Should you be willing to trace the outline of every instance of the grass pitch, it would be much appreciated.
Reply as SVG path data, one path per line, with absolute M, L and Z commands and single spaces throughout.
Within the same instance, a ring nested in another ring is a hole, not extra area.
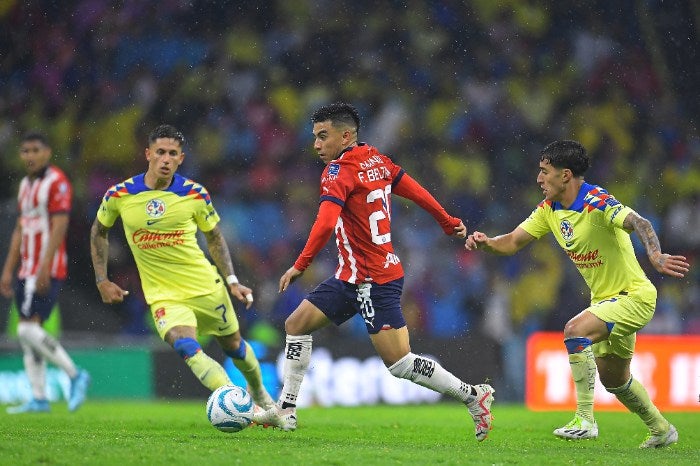
M 0 413 L 0 465 L 169 465 L 388 465 L 396 464 L 451 465 L 463 464 L 476 465 L 510 464 L 537 465 L 695 465 L 700 463 L 700 413 L 668 413 L 667 417 L 679 430 L 680 442 L 670 448 L 650 451 L 637 449 L 647 433 L 638 417 L 628 413 L 597 413 L 600 435 L 599 439 L 574 442 L 556 439 L 550 432 L 569 421 L 572 414 L 560 412 L 535 413 L 516 405 L 494 405 L 494 429 L 486 441 L 479 443 L 475 441 L 473 424 L 462 406 L 454 403 L 414 406 L 383 406 L 348 408 L 311 408 L 299 410 L 299 429 L 293 433 L 254 427 L 235 434 L 221 433 L 209 425 L 205 415 L 205 401 L 110 402 L 90 401 L 75 413 L 69 413 L 63 403 L 53 404 L 51 413 L 43 414 L 6 415 L 3 408 Z

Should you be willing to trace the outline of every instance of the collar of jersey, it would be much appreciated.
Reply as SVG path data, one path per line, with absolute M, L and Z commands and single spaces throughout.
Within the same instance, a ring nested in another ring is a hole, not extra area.
M 569 210 L 577 212 L 583 212 L 584 206 L 584 200 L 587 193 L 595 187 L 590 184 L 584 182 L 581 187 L 578 193 L 577 197 L 571 206 L 567 209 L 560 203 L 556 201 L 552 203 L 552 210 Z
M 343 149 L 335 160 L 339 160 L 344 154 L 353 150 L 354 148 L 367 145 L 363 142 L 359 142 L 354 146 L 349 146 Z
M 173 192 L 178 193 L 181 191 L 185 181 L 185 178 L 179 174 L 175 173 L 173 179 L 171 183 L 167 188 L 163 189 L 152 189 L 145 184 L 145 173 L 140 173 L 142 174 L 137 175 L 132 178 L 134 192 L 131 194 L 135 194 L 139 192 L 150 191 L 158 191 Z
M 39 179 L 44 178 L 46 174 L 49 169 L 50 165 L 47 164 L 47 165 L 42 168 L 33 179 Z

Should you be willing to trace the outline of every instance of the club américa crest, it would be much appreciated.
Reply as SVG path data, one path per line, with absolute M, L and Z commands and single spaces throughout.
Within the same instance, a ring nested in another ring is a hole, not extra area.
M 146 205 L 146 212 L 149 217 L 153 218 L 157 218 L 161 217 L 165 213 L 166 207 L 165 203 L 159 199 L 150 199 Z
M 571 224 L 568 220 L 562 220 L 560 224 L 560 231 L 562 236 L 564 240 L 568 242 L 569 241 L 573 238 L 574 232 L 573 228 Z

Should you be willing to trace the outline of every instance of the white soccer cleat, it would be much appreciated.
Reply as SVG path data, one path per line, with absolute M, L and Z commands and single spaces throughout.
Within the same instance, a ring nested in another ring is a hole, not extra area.
M 564 426 L 553 431 L 554 435 L 566 439 L 571 440 L 594 439 L 598 437 L 598 428 L 596 423 L 588 421 L 576 414 L 573 420 Z
M 263 386 L 259 390 L 255 391 L 248 387 L 248 391 L 252 397 L 256 405 L 257 405 L 265 410 L 272 408 L 272 406 L 276 404 Z
M 281 409 L 276 403 L 269 409 L 265 410 L 258 406 L 255 407 L 253 415 L 253 422 L 264 427 L 272 427 L 279 428 L 285 431 L 294 431 L 297 427 L 296 408 L 289 408 Z
M 669 429 L 665 434 L 659 435 L 653 435 L 650 433 L 645 440 L 640 446 L 639 448 L 645 449 L 648 448 L 662 448 L 678 442 L 678 433 L 676 429 L 673 425 L 669 424 Z
M 475 425 L 475 434 L 477 441 L 481 442 L 486 439 L 492 427 L 493 416 L 490 409 L 491 405 L 494 400 L 493 394 L 496 392 L 490 385 L 486 384 L 473 385 L 476 392 L 476 398 L 471 402 L 466 405 Z

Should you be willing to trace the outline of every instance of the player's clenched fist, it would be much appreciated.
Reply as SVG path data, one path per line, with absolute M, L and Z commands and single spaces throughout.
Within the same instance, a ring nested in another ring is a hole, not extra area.
M 120 288 L 117 284 L 108 280 L 104 280 L 97 285 L 103 302 L 109 304 L 114 304 L 123 302 L 125 296 L 129 295 L 129 292 Z
M 483 233 L 475 230 L 472 234 L 468 235 L 467 239 L 465 243 L 465 248 L 470 251 L 477 249 L 480 245 L 485 244 L 488 240 L 488 236 Z

